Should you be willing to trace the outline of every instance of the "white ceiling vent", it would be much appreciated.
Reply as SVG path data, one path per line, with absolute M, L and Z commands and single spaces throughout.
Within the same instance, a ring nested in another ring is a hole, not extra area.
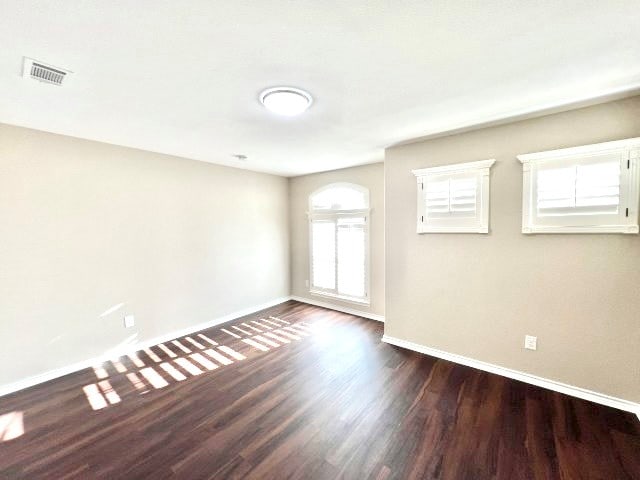
M 27 78 L 31 78 L 42 82 L 61 86 L 65 80 L 68 74 L 72 73 L 71 71 L 49 65 L 39 61 L 24 56 L 23 77 Z

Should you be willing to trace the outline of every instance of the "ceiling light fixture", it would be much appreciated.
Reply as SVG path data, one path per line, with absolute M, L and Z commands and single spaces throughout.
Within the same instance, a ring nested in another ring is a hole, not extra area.
M 295 116 L 300 114 L 309 108 L 313 101 L 312 96 L 307 92 L 303 90 L 291 87 L 275 87 L 264 90 L 260 95 L 260 101 L 268 110 L 276 114 L 284 116 Z

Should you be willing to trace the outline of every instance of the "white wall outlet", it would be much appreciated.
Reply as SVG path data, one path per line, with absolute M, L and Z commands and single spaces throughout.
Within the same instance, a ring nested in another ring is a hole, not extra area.
M 535 336 L 526 335 L 525 337 L 524 348 L 527 349 L 533 350 L 537 350 L 537 337 Z
M 309 280 L 307 280 L 309 279 L 305 280 L 305 283 L 306 287 L 309 287 Z
M 126 315 L 124 318 L 124 324 L 125 328 L 130 328 L 134 326 L 135 324 L 135 316 L 133 315 Z

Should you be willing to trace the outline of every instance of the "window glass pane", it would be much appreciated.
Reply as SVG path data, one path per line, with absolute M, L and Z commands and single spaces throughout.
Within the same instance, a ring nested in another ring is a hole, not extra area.
M 312 196 L 311 203 L 311 208 L 315 210 L 325 210 L 329 209 L 338 210 L 346 210 L 363 209 L 368 207 L 365 192 L 352 188 L 344 186 L 337 186 L 322 191 Z
M 363 297 L 365 294 L 365 253 L 366 248 L 365 239 L 365 217 L 356 217 L 354 218 L 344 218 L 338 219 L 338 293 L 344 295 L 356 297 Z
M 327 221 L 314 221 L 312 224 L 312 267 L 313 275 L 312 284 L 314 287 L 326 289 L 335 289 L 336 285 L 335 278 L 335 223 Z

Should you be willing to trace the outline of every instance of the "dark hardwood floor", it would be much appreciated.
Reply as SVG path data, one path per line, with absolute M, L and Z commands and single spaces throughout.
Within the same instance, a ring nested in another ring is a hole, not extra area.
M 291 301 L 259 313 L 178 340 L 109 363 L 52 381 L 0 399 L 0 478 L 5 479 L 299 479 L 607 479 L 640 479 L 640 421 L 630 414 L 381 343 L 383 324 Z

